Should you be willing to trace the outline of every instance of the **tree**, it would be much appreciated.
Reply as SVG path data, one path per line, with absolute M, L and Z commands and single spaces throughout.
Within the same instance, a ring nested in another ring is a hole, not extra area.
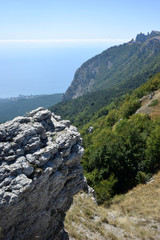
M 158 123 L 152 131 L 151 131 L 150 135 L 147 140 L 146 155 L 146 170 L 149 172 L 155 171 L 155 170 L 160 168 L 160 126 Z

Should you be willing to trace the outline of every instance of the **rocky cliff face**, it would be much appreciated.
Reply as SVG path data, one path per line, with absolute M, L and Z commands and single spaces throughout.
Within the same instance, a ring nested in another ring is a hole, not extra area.
M 42 108 L 40 108 L 31 112 L 28 117 L 18 117 L 11 121 L 0 125 L 0 219 L 1 239 L 6 240 L 28 240 L 37 239 L 39 240 L 68 239 L 68 235 L 63 228 L 63 222 L 66 212 L 72 204 L 73 195 L 79 192 L 84 187 L 84 182 L 80 160 L 84 151 L 81 145 L 81 140 L 80 135 L 75 127 L 71 126 L 69 121 L 62 121 L 60 117 L 56 116 L 49 111 Z
M 75 73 L 74 78 L 71 84 L 63 96 L 63 99 L 64 101 L 77 98 L 78 97 L 83 95 L 91 90 L 95 81 L 96 74 L 100 73 L 99 72 L 100 66 L 102 62 L 101 61 L 101 55 L 97 55 L 96 57 L 92 58 L 86 62 L 79 68 L 77 70 Z

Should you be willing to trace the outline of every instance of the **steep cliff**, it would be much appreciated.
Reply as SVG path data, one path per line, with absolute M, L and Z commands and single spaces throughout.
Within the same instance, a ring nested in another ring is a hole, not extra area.
M 85 62 L 76 72 L 73 80 L 70 86 L 67 90 L 63 97 L 63 101 L 64 100 L 74 99 L 87 93 L 90 92 L 112 88 L 116 89 L 121 88 L 130 90 L 136 88 L 146 81 L 150 76 L 160 71 L 160 32 L 156 31 L 152 31 L 150 34 L 146 35 L 141 33 L 137 35 L 136 39 L 122 45 L 112 47 Z
M 81 139 L 80 135 L 75 127 L 71 126 L 69 121 L 60 119 L 60 117 L 43 108 L 38 108 L 30 113 L 28 117 L 18 117 L 11 121 L 0 125 L 0 220 L 1 238 L 4 240 L 19 240 L 38 239 L 43 240 L 64 239 L 68 239 L 68 235 L 63 228 L 63 222 L 66 212 L 72 204 L 73 195 L 79 192 L 84 187 L 84 182 L 80 160 L 84 151 L 81 145 Z

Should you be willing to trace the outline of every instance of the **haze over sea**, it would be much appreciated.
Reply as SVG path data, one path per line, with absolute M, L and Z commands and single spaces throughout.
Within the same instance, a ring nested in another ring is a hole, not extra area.
M 29 95 L 61 93 L 66 91 L 67 88 L 70 84 L 73 79 L 76 69 L 81 66 L 82 63 L 111 46 L 117 44 L 117 42 L 86 43 L 78 44 L 80 43 L 19 43 L 1 43 L 0 46 L 0 98 L 12 97 L 16 97 L 20 94 L 25 95 Z
M 159 30 L 159 18 L 160 0 L 155 0 L 154 2 L 150 0 L 140 1 L 139 0 L 131 1 L 126 0 L 122 1 L 116 1 L 102 0 L 96 1 L 92 0 L 71 1 L 61 0 L 57 1 L 49 0 L 26 0 L 22 1 L 16 0 L 1 1 L 0 8 L 0 98 L 5 97 L 17 96 L 20 94 L 28 95 L 33 94 L 50 94 L 54 93 L 65 92 L 72 80 L 76 70 L 82 63 L 111 46 L 126 42 L 130 40 L 142 31 L 145 34 L 153 30 Z

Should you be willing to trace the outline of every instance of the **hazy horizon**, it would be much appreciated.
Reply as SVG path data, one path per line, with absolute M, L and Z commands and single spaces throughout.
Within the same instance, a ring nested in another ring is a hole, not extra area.
M 57 1 L 49 0 L 45 1 L 41 0 L 28 0 L 26 1 L 12 0 L 1 1 L 0 8 L 0 97 L 13 97 L 21 94 L 25 95 L 36 94 L 51 94 L 61 92 L 65 92 L 73 79 L 76 70 L 83 62 L 107 49 L 107 48 L 132 39 L 140 32 L 146 33 L 155 30 L 159 30 L 159 16 L 160 2 L 156 0 L 115 1 L 103 0 L 96 1 L 92 0 L 70 1 L 61 0 Z
M 73 79 L 75 72 L 84 62 L 105 50 L 109 47 L 115 45 L 116 43 L 103 42 L 101 43 L 91 43 L 89 44 L 85 43 L 81 44 L 77 43 L 71 45 L 70 43 L 64 44 L 44 44 L 20 43 L 14 43 L 0 44 L 0 77 L 1 81 L 0 94 L 0 98 L 16 97 L 20 95 L 38 95 L 45 94 L 64 93 L 67 89 Z M 118 45 L 121 42 L 117 42 Z

